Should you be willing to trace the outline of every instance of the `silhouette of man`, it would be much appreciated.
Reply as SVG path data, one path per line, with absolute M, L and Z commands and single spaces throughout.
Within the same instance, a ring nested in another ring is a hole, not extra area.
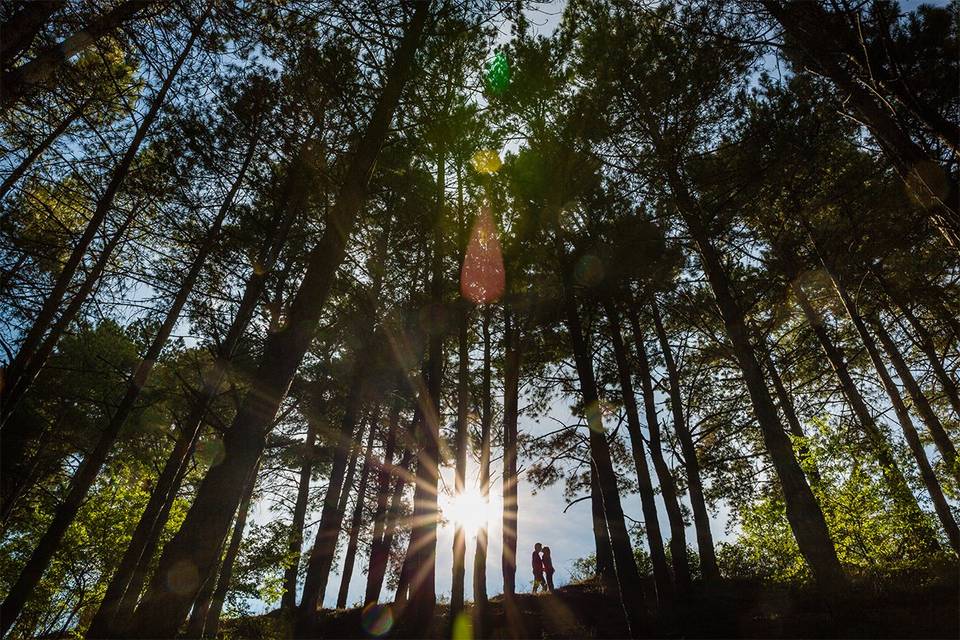
M 546 583 L 544 577 L 544 568 L 540 553 L 542 548 L 542 544 L 538 542 L 535 545 L 532 555 L 532 567 L 534 576 L 534 580 L 532 592 L 536 594 L 541 587 L 546 591 Z

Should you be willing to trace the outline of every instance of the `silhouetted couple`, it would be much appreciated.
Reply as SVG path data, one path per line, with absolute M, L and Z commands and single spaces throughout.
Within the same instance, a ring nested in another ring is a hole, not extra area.
M 532 592 L 536 594 L 541 586 L 545 591 L 554 592 L 553 576 L 555 572 L 552 561 L 550 547 L 543 547 L 541 543 L 536 543 L 534 549 L 532 556 L 532 567 L 534 576 L 534 580 Z

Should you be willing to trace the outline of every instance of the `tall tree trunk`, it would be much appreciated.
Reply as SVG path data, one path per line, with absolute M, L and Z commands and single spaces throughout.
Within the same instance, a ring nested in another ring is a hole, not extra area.
M 375 557 L 372 553 L 370 565 L 368 569 L 367 602 L 375 602 L 379 600 L 390 552 L 400 519 L 401 500 L 409 475 L 408 469 L 413 457 L 412 450 L 405 448 L 396 469 L 391 499 L 385 522 L 382 542 L 380 547 L 381 551 Z
M 416 636 L 426 636 L 432 621 L 436 604 L 435 567 L 436 561 L 436 531 L 438 516 L 439 451 L 443 361 L 443 326 L 438 323 L 429 327 L 426 392 L 419 394 L 423 420 L 419 423 L 418 440 L 420 445 L 418 451 L 414 500 L 414 513 L 408 555 L 411 562 L 410 593 L 403 617 L 402 628 L 404 633 Z M 446 179 L 445 175 L 446 151 L 441 147 L 437 165 L 437 197 L 433 233 L 430 295 L 431 303 L 438 306 L 443 304 L 444 283 L 443 262 L 443 233 Z M 463 580 L 461 576 L 460 591 Z
M 195 438 L 191 447 L 187 452 L 164 503 L 157 515 L 152 529 L 144 545 L 139 560 L 130 577 L 124 593 L 117 606 L 116 613 L 105 634 L 106 637 L 117 638 L 124 638 L 125 630 L 133 614 L 149 575 L 152 560 L 177 497 L 184 478 L 190 467 L 190 462 L 199 438 Z M 96 637 L 87 632 L 88 637 Z
M 207 399 L 203 393 L 195 402 L 189 415 L 183 424 L 182 431 L 163 469 L 121 561 L 114 573 L 103 600 L 88 629 L 87 635 L 92 638 L 117 634 L 117 628 L 113 625 L 120 603 L 124 598 L 133 576 L 140 564 L 149 562 L 159 536 L 165 524 L 166 518 L 159 522 L 158 518 L 171 493 L 176 494 L 199 435 L 203 415 L 207 407 Z M 207 256 L 212 249 L 221 226 L 239 189 L 256 147 L 256 136 L 251 142 L 239 173 L 218 213 L 213 225 L 188 274 L 184 286 L 192 287 Z M 178 314 L 183 302 L 175 301 L 174 305 Z M 139 596 L 141 583 L 132 597 Z M 150 553 L 144 554 L 149 547 Z M 235 345 L 230 345 L 232 351 Z
M 35 161 L 78 119 L 92 101 L 89 97 L 69 112 L 24 158 L 8 175 L 0 186 L 0 200 L 4 199 L 7 195 L 32 166 Z
M 117 626 L 114 622 L 131 581 L 140 566 L 149 562 L 165 523 L 159 523 L 160 513 L 168 513 L 189 465 L 189 459 L 197 443 L 199 432 L 181 432 L 159 476 L 146 506 L 140 518 L 125 552 L 110 581 L 103 599 L 86 632 L 86 638 L 97 638 L 116 637 Z M 141 581 L 134 597 L 134 603 L 142 585 Z M 148 549 L 150 553 L 144 558 Z
M 128 385 L 124 395 L 101 435 L 93 452 L 86 458 L 74 477 L 67 497 L 57 510 L 54 518 L 2 606 L 4 633 L 19 614 L 28 595 L 40 580 L 67 529 L 75 516 L 106 459 L 122 427 L 133 410 L 140 393 L 148 381 L 154 365 L 162 352 L 210 252 L 215 247 L 223 223 L 242 180 L 252 152 L 252 145 L 251 152 L 206 235 L 162 323 Z
M 220 568 L 219 575 L 212 573 L 207 577 L 211 582 L 216 576 L 216 587 L 211 597 L 209 606 L 200 608 L 206 610 L 203 625 L 201 632 L 197 637 L 216 637 L 223 606 L 230 586 L 236 561 L 238 556 L 257 478 L 259 465 L 255 466 L 247 485 L 237 512 L 235 525 Z
M 610 327 L 610 331 L 627 423 L 636 470 L 646 536 L 651 558 L 659 606 L 669 606 L 672 602 L 674 594 L 674 587 L 665 555 L 656 505 L 656 500 L 645 453 L 640 423 L 627 355 L 622 336 L 622 329 L 618 311 L 609 299 L 604 299 L 603 304 Z M 679 528 L 679 558 L 681 562 L 686 556 L 682 522 Z M 675 539 L 674 523 L 671 519 L 671 533 Z M 672 552 L 677 555 L 677 549 L 672 547 Z
M 911 417 L 893 380 L 890 376 L 879 350 L 863 319 L 855 302 L 851 297 L 839 276 L 828 262 L 821 260 L 833 283 L 835 291 L 840 299 L 864 346 L 890 400 L 905 438 L 917 464 L 923 481 L 934 504 L 938 515 L 955 551 L 960 552 L 960 533 L 925 452 Z M 917 504 L 915 511 L 911 510 L 905 514 L 911 523 L 913 529 L 919 533 L 930 548 L 938 548 L 939 544 L 933 531 L 929 528 L 925 515 Z M 908 506 L 912 508 L 916 500 L 911 490 L 910 496 L 915 500 Z
M 505 320 L 504 331 L 504 398 L 503 421 L 503 463 L 504 467 L 502 485 L 502 557 L 503 595 L 508 598 L 514 595 L 516 587 L 518 520 L 517 440 L 518 436 L 519 392 L 519 382 L 521 362 L 521 346 L 519 321 L 513 317 L 513 313 L 507 306 L 504 311 Z
M 940 385 L 947 397 L 957 417 L 960 418 L 960 394 L 956 380 L 947 372 L 943 362 L 938 353 L 932 337 L 926 328 L 913 312 L 901 291 L 886 279 L 878 267 L 874 272 L 886 292 L 906 319 L 913 330 L 918 345 L 926 357 Z
M 352 515 L 349 531 L 348 545 L 345 554 L 340 586 L 336 605 L 338 609 L 346 607 L 358 543 L 359 534 L 362 524 L 365 501 L 372 457 L 372 447 L 379 417 L 371 423 L 364 457 L 359 486 L 357 490 L 356 501 Z
M 0 81 L 4 88 L 3 96 L 0 100 L 0 113 L 4 112 L 12 106 L 23 99 L 35 88 L 46 83 L 57 70 L 76 54 L 93 45 L 101 38 L 128 22 L 137 18 L 154 0 L 125 0 L 108 11 L 90 20 L 85 27 L 57 44 L 46 48 L 37 54 L 35 58 L 2 74 Z M 209 11 L 209 7 L 200 22 L 204 22 Z
M 457 399 L 457 424 L 455 438 L 455 481 L 454 494 L 455 498 L 464 493 L 467 458 L 467 439 L 469 428 L 469 396 L 468 392 L 469 374 L 468 308 L 465 301 L 461 301 L 458 322 L 458 366 Z M 452 580 L 450 610 L 451 622 L 462 611 L 464 602 L 465 559 L 466 541 L 462 523 L 458 522 L 455 527 L 453 545 Z
M 195 589 L 174 593 L 166 588 L 166 575 L 178 564 L 191 561 L 201 573 L 207 572 L 216 558 L 215 532 L 225 532 L 240 500 L 244 478 L 259 458 L 278 409 L 313 337 L 336 272 L 344 258 L 347 243 L 356 224 L 357 215 L 365 201 L 370 173 L 384 140 L 429 12 L 428 3 L 419 3 L 397 51 L 379 100 L 367 129 L 360 139 L 345 172 L 336 202 L 329 213 L 326 230 L 308 257 L 306 272 L 288 315 L 288 322 L 281 330 L 269 336 L 257 371 L 251 378 L 257 382 L 245 398 L 224 439 L 225 454 L 223 461 L 208 472 L 180 530 L 164 551 L 148 591 L 136 614 L 132 637 L 171 636 L 176 631 L 175 620 L 184 616 L 196 594 Z
M 596 567 L 596 574 L 604 588 L 611 592 L 616 588 L 614 572 L 614 560 L 603 507 L 603 500 L 596 470 L 596 465 L 591 462 L 590 468 L 591 488 L 591 509 L 592 523 L 595 545 Z
M 595 382 L 590 348 L 584 335 L 574 294 L 571 270 L 565 262 L 561 267 L 564 281 L 564 315 L 574 355 L 588 427 L 591 457 L 596 468 L 614 560 L 617 592 L 616 596 L 623 609 L 629 633 L 638 635 L 643 626 L 644 614 L 642 583 L 633 552 L 621 505 L 618 486 L 599 406 L 599 396 Z
M 481 313 L 482 323 L 483 355 L 481 390 L 481 450 L 479 476 L 480 492 L 485 504 L 489 504 L 491 444 L 492 403 L 491 394 L 491 349 L 490 328 L 491 310 L 489 306 L 485 306 Z M 489 520 L 485 518 L 478 530 L 474 560 L 473 583 L 474 602 L 479 611 L 475 624 L 478 638 L 483 636 L 486 607 L 488 603 L 486 567 L 488 550 L 488 534 Z
M 857 424 L 865 435 L 870 448 L 879 465 L 882 476 L 892 499 L 900 513 L 905 517 L 919 540 L 930 541 L 930 529 L 924 524 L 921 510 L 895 458 L 889 443 L 871 413 L 850 374 L 847 361 L 842 348 L 833 342 L 827 331 L 822 318 L 798 283 L 793 287 L 793 291 L 804 314 L 839 381 L 844 395 L 857 418 Z
M 896 344 L 881 322 L 874 316 L 871 321 L 874 330 L 881 342 L 901 382 L 907 390 L 912 402 L 926 425 L 952 476 L 960 487 L 960 465 L 958 465 L 956 448 L 950 439 L 939 418 L 932 409 L 927 399 L 902 356 Z
M 701 265 L 710 284 L 722 319 L 746 384 L 763 438 L 784 494 L 787 517 L 801 553 L 810 567 L 815 579 L 823 590 L 834 592 L 843 589 L 846 579 L 840 564 L 821 509 L 796 458 L 791 442 L 782 427 L 750 339 L 745 317 L 736 299 L 719 255 L 700 216 L 701 210 L 687 189 L 676 169 L 668 169 L 669 182 L 680 211 L 689 229 L 701 258 Z
M 0 434 L 2 441 L 0 448 L 0 466 L 2 482 L 2 494 L 0 494 L 0 509 L 5 517 L 14 508 L 16 502 L 29 486 L 28 480 L 29 474 L 24 464 L 26 453 L 35 439 L 42 439 L 43 428 L 30 416 L 21 417 L 13 413 L 14 407 L 8 405 L 11 417 Z M 120 226 L 109 240 L 87 274 L 81 288 L 52 328 L 51 335 L 59 335 L 68 324 L 65 319 L 72 317 L 79 311 L 87 292 L 91 290 L 110 261 L 110 257 L 114 250 L 126 236 L 129 226 L 136 216 L 135 210 L 131 209 Z M 56 340 L 48 337 L 39 348 L 37 359 L 45 361 L 53 350 Z
M 960 200 L 955 182 L 903 129 L 894 114 L 879 104 L 868 89 L 862 85 L 842 64 L 837 54 L 844 51 L 844 33 L 837 33 L 837 21 L 817 2 L 782 2 L 778 0 L 761 0 L 764 7 L 781 25 L 785 31 L 846 97 L 845 103 L 850 105 L 860 121 L 868 128 L 892 163 L 907 186 L 925 206 L 930 221 L 944 236 L 954 251 L 960 252 L 960 214 L 957 207 Z
M 805 435 L 790 394 L 786 389 L 768 345 L 761 345 L 757 347 L 761 354 L 764 364 L 774 388 L 780 408 L 784 415 L 791 435 L 800 439 L 804 443 L 797 447 L 797 455 L 800 462 L 812 467 L 808 473 L 812 484 L 816 487 L 821 482 L 821 477 L 814 461 L 810 459 L 811 455 L 809 448 L 805 441 Z
M 645 417 L 650 435 L 650 446 L 651 456 L 658 478 L 671 532 L 671 558 L 678 592 L 684 595 L 688 594 L 691 586 L 691 578 L 686 546 L 685 527 L 678 492 L 673 475 L 663 455 L 662 440 L 654 395 L 649 361 L 647 355 L 644 335 L 640 331 L 639 319 L 631 319 L 637 355 L 637 367 L 644 401 Z
M 20 9 L 0 26 L 0 67 L 5 71 L 11 67 L 18 57 L 27 50 L 53 14 L 66 3 L 66 0 L 30 0 L 23 3 Z
M 304 445 L 303 458 L 298 483 L 298 490 L 293 512 L 288 549 L 290 559 L 284 574 L 284 589 L 281 599 L 281 609 L 293 610 L 296 606 L 297 582 L 300 556 L 302 551 L 303 539 L 303 534 L 310 490 L 310 483 L 315 455 L 314 449 L 316 442 L 317 422 L 320 416 L 308 417 L 308 428 Z
M 123 184 L 146 136 L 157 117 L 174 80 L 193 47 L 211 10 L 212 2 L 192 31 L 190 37 L 151 103 L 150 108 L 141 121 L 129 146 L 113 172 L 104 192 L 100 197 L 83 233 L 78 240 L 20 346 L 19 350 L 7 368 L 4 387 L 0 396 L 0 429 L 4 426 L 14 407 L 33 381 L 24 375 L 50 324 L 61 306 L 63 298 L 87 250 L 112 208 L 116 196 Z M 9 87 L 5 80 L 2 85 L 9 91 Z
M 383 547 L 388 515 L 388 503 L 390 499 L 391 481 L 394 474 L 392 467 L 397 441 L 397 432 L 402 400 L 398 389 L 393 401 L 388 420 L 388 430 L 383 461 L 378 470 L 376 495 L 377 501 L 373 519 L 373 528 L 364 604 L 378 601 L 389 550 Z M 378 578 L 374 572 L 381 572 Z
M 680 443 L 689 496 L 693 514 L 701 573 L 706 581 L 715 581 L 721 578 L 716 557 L 708 510 L 704 496 L 699 461 L 694 443 L 684 415 L 679 373 L 664 327 L 656 297 L 651 294 L 649 301 L 654 327 L 667 372 L 670 406 L 673 418 L 674 431 Z M 645 347 L 639 340 L 642 335 L 637 311 L 633 310 L 630 317 L 634 333 L 638 340 L 637 345 L 638 352 L 645 351 Z

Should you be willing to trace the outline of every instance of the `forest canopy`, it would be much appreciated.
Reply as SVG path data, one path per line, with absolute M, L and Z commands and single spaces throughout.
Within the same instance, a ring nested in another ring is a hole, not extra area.
M 960 4 L 845 0 L 10 0 L 0 9 L 0 636 L 9 638 L 340 637 L 546 637 L 956 635 L 960 545 L 960 55 Z

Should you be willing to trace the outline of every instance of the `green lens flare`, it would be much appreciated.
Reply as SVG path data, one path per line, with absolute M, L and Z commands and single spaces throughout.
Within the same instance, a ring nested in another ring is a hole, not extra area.
M 493 59 L 488 65 L 486 79 L 488 87 L 492 93 L 497 94 L 501 93 L 508 87 L 510 80 L 510 71 L 508 62 L 506 56 L 503 52 L 497 52 Z

